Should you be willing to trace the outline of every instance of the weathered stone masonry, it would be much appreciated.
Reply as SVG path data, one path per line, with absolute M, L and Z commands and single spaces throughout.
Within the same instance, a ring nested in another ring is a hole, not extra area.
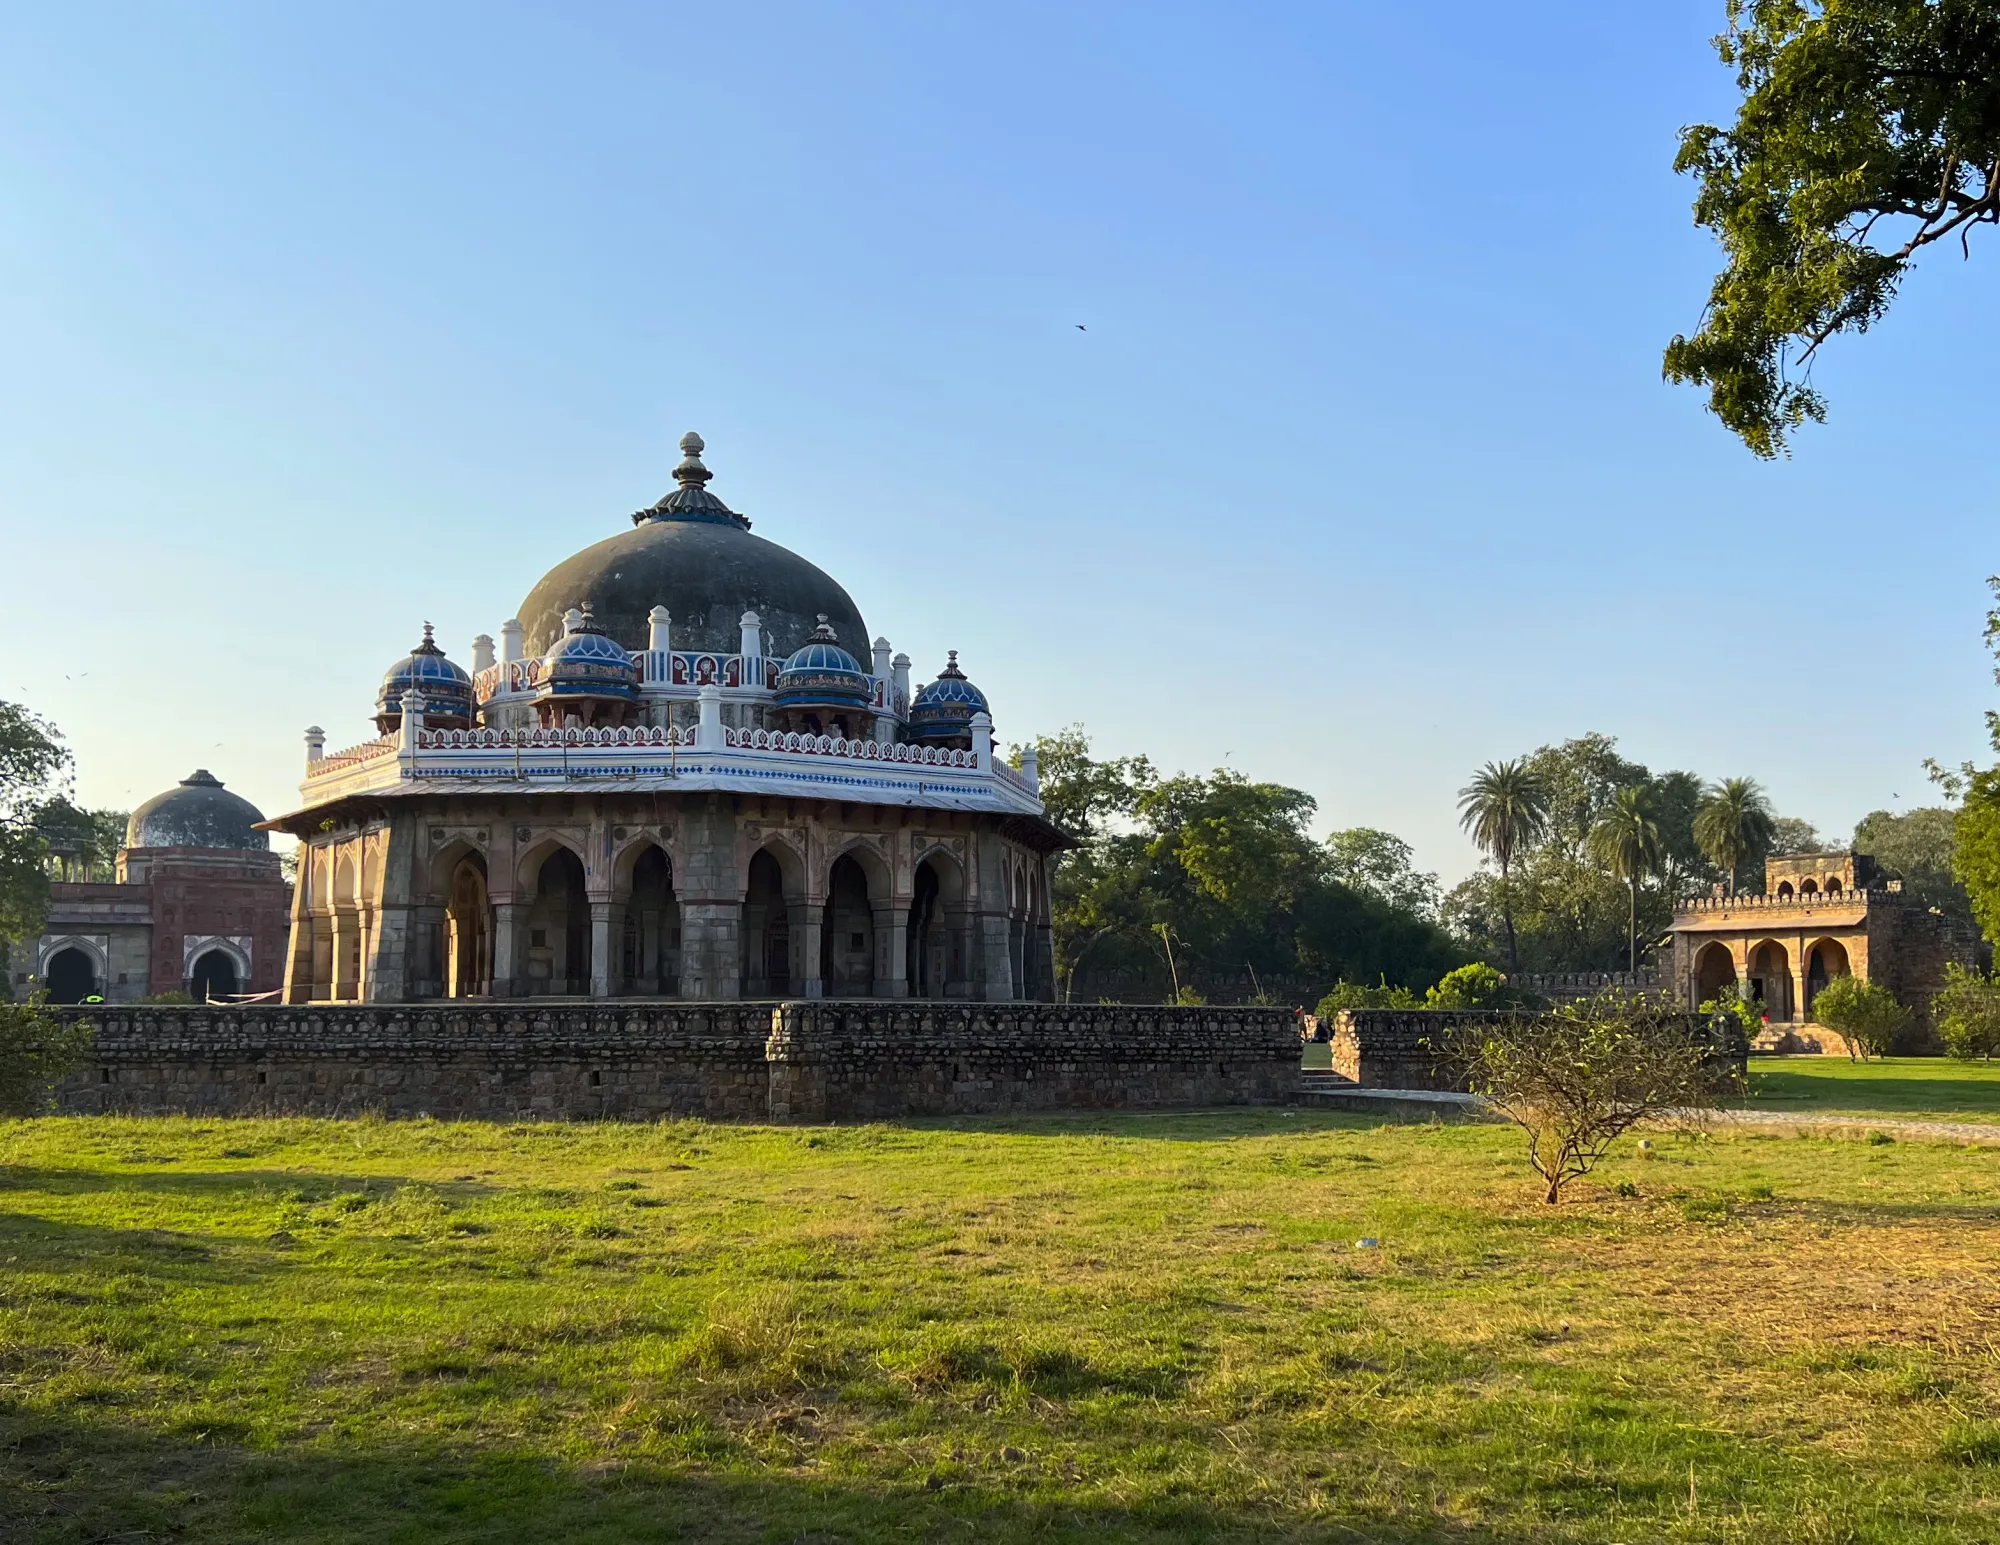
M 1286 1009 L 822 1001 L 680 1004 L 300 1005 L 240 1008 L 116 1005 L 70 1011 L 98 1028 L 92 1060 L 60 1088 L 61 1108 L 70 1113 L 354 1114 L 374 1110 L 397 1116 L 582 1119 L 696 1116 L 719 1120 L 835 1121 L 999 1112 L 1283 1103 L 1297 1092 L 1299 1050 L 1293 1015 Z

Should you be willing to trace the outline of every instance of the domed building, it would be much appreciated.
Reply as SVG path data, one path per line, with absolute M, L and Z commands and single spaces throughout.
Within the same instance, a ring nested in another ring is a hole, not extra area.
M 52 882 L 43 935 L 35 942 L 33 982 L 24 966 L 16 969 L 16 991 L 39 985 L 57 1002 L 126 1001 L 182 991 L 200 1002 L 276 993 L 284 981 L 289 891 L 257 806 L 230 791 L 206 769 L 198 769 L 178 785 L 142 803 L 129 817 L 124 847 L 117 853 L 114 882 Z
M 377 738 L 329 755 L 320 729 L 309 729 L 301 808 L 268 824 L 301 840 L 285 991 L 288 1001 L 418 1001 L 441 997 L 811 997 L 1053 999 L 1049 865 L 1070 840 L 1045 819 L 1032 754 L 1019 770 L 994 756 L 991 708 L 955 662 L 912 697 L 909 658 L 869 631 L 845 588 L 804 557 L 760 536 L 710 488 L 700 436 L 687 435 L 672 492 L 631 516 L 631 525 L 559 563 L 530 588 L 517 617 L 473 641 L 469 671 L 446 659 L 430 637 L 385 676 L 374 707 Z

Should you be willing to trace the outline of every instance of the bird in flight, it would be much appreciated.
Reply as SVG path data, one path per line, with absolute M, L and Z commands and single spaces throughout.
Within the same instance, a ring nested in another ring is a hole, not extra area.
M 1077 330 L 1083 331 L 1087 331 L 1087 327 L 1083 324 L 1075 324 Z

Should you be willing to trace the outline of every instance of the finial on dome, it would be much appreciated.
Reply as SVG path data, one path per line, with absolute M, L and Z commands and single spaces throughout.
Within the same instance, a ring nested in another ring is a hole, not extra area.
M 427 620 L 422 624 L 423 632 L 423 641 L 427 644 L 433 643 L 433 624 Z
M 817 616 L 817 625 L 808 642 L 823 642 L 830 643 L 837 642 L 837 634 L 831 625 L 827 614 L 820 612 Z
M 958 651 L 954 649 L 948 651 L 948 662 L 945 668 L 940 672 L 940 679 L 948 678 L 965 679 L 964 674 L 958 664 Z
M 685 458 L 675 469 L 674 474 L 677 482 L 683 487 L 703 488 L 712 475 L 700 459 L 705 443 L 698 433 L 691 431 L 684 435 L 679 443 Z

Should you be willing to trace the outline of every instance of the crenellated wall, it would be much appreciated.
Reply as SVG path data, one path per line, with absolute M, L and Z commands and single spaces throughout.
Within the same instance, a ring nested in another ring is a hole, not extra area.
M 819 1000 L 764 1003 L 305 1005 L 247 1007 L 113 1005 L 69 1012 L 98 1027 L 92 1059 L 59 1090 L 62 1110 L 73 1113 L 353 1114 L 371 1110 L 402 1116 L 581 1119 L 698 1116 L 720 1120 L 834 1121 L 998 1112 L 1282 1103 L 1297 1090 L 1300 1045 L 1290 1009 Z

